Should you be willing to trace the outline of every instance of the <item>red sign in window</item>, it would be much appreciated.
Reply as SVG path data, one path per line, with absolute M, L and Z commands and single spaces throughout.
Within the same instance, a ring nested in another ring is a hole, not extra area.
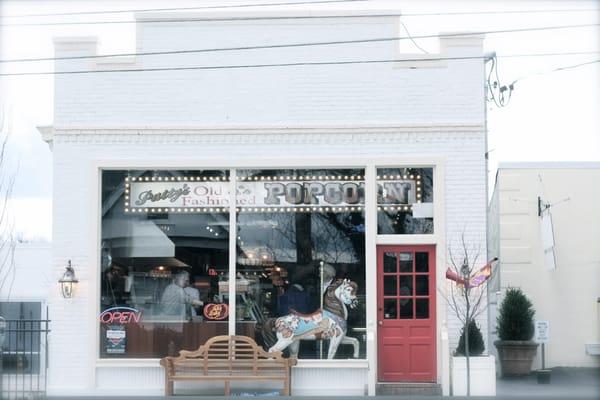
M 228 317 L 228 305 L 220 303 L 219 304 L 215 303 L 211 303 L 206 305 L 204 309 L 204 315 L 207 319 L 212 320 L 222 320 Z

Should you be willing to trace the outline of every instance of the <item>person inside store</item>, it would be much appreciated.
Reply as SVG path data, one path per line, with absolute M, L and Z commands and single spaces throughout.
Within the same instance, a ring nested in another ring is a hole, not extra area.
M 201 301 L 201 295 L 199 290 L 196 286 L 194 277 L 190 276 L 190 282 L 184 289 L 185 294 L 189 297 L 191 306 L 190 315 L 193 319 L 196 317 L 201 316 L 202 312 L 201 306 L 203 305 L 203 301 Z M 193 301 L 196 300 L 196 302 Z
M 197 293 L 197 289 L 193 288 L 189 288 L 190 280 L 190 274 L 186 271 L 181 271 L 174 275 L 173 282 L 165 288 L 161 297 L 161 308 L 164 315 L 180 317 L 183 320 L 190 320 L 192 317 L 192 311 L 193 307 L 201 307 L 203 303 L 198 296 L 192 293 L 191 289 L 194 289 Z
M 128 299 L 126 291 L 126 276 L 123 268 L 115 264 L 111 264 L 104 273 L 102 281 L 103 288 L 101 300 L 102 304 L 105 308 L 112 306 L 112 307 L 125 305 Z
M 278 298 L 277 311 L 278 316 L 282 316 L 290 314 L 291 311 L 295 311 L 303 314 L 307 314 L 315 310 L 309 295 L 303 287 L 298 282 L 290 285 L 284 293 Z

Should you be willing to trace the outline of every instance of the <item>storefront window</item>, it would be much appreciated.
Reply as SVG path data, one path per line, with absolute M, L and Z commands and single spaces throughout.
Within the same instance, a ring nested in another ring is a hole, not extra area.
M 433 211 L 433 168 L 378 168 L 377 173 L 377 184 L 378 192 L 377 196 L 378 234 L 434 234 Z
M 222 284 L 229 272 L 229 172 L 216 170 L 168 171 L 107 171 L 102 172 L 101 296 L 100 323 L 100 356 L 104 358 L 159 358 L 169 355 L 177 355 L 181 349 L 194 350 L 212 336 L 228 333 L 228 298 L 223 295 Z
M 228 318 L 236 316 L 235 333 L 252 337 L 267 350 L 273 348 L 303 359 L 335 359 L 366 358 L 364 169 L 313 169 L 309 170 L 238 170 L 236 189 L 236 239 L 235 274 L 236 310 L 229 310 L 229 209 L 232 196 L 229 170 L 177 170 L 159 171 L 137 170 L 107 170 L 102 172 L 102 199 L 100 349 L 101 358 L 158 358 L 176 354 L 183 349 L 194 350 L 212 336 L 228 334 Z
M 266 349 L 273 348 L 303 359 L 335 359 L 365 358 L 366 351 L 365 310 L 365 234 L 364 205 L 364 169 L 297 170 L 238 170 L 237 186 L 236 311 L 236 333 L 252 337 Z

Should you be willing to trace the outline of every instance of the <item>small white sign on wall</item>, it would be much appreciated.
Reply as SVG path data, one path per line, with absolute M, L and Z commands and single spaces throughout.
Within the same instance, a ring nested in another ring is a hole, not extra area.
M 433 203 L 413 203 L 412 205 L 412 209 L 413 213 L 412 214 L 413 218 L 433 218 Z
M 541 217 L 541 231 L 542 243 L 544 255 L 544 264 L 547 269 L 552 270 L 556 269 L 555 244 L 552 220 L 552 215 L 548 212 L 544 212 Z
M 538 343 L 548 343 L 549 339 L 549 321 L 537 320 L 535 322 L 535 341 Z

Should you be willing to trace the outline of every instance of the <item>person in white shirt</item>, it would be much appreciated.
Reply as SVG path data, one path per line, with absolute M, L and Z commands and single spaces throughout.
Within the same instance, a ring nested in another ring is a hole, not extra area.
M 193 305 L 193 307 L 202 306 L 203 302 L 199 300 L 199 295 L 196 289 L 196 295 L 192 295 L 191 290 L 185 290 L 189 285 L 190 280 L 189 273 L 185 271 L 181 271 L 174 276 L 173 282 L 166 287 L 161 297 L 161 305 L 163 314 L 171 316 L 177 316 L 183 319 L 190 319 L 192 314 L 191 310 Z

